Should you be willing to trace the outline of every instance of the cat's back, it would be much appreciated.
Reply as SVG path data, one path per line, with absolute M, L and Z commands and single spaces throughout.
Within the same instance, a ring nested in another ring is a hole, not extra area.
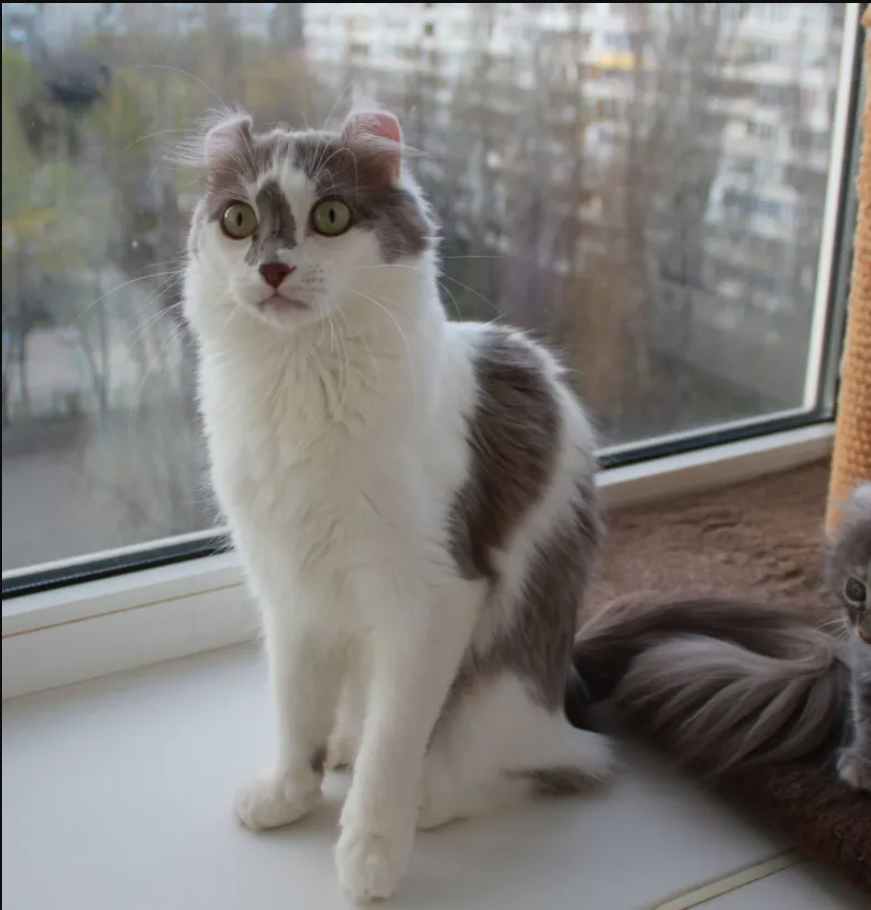
M 583 408 L 562 379 L 562 368 L 547 350 L 520 331 L 490 324 L 451 323 L 447 330 L 442 406 L 452 422 L 452 455 L 463 460 L 463 472 L 456 472 L 449 502 L 450 549 L 465 578 L 493 577 L 499 558 L 493 555 L 533 546 L 550 528 L 571 516 L 578 507 L 591 516 L 595 513 L 594 477 L 596 468 L 594 435 Z M 441 444 L 433 437 L 434 450 Z M 435 422 L 445 427 L 446 419 Z
M 572 450 L 579 450 L 592 458 L 595 445 L 594 434 L 584 408 L 565 382 L 563 367 L 548 349 L 519 330 L 490 323 L 452 322 L 447 325 L 442 401 L 461 414 L 465 441 L 473 450 L 485 448 L 489 456 L 498 458 L 500 451 L 507 458 L 515 450 L 521 459 L 516 468 L 521 469 L 523 460 L 540 460 L 549 453 L 554 456 L 564 441 Z M 590 460 L 589 469 L 596 467 Z

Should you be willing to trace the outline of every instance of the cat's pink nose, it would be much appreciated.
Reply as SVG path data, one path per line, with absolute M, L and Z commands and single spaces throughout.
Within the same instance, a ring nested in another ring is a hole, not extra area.
M 280 286 L 284 279 L 288 277 L 295 269 L 279 261 L 263 263 L 259 269 L 263 278 L 268 285 L 276 289 Z

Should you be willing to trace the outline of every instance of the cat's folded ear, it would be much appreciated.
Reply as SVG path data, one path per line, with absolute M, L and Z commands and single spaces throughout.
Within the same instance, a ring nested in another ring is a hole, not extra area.
M 239 113 L 234 113 L 226 116 L 214 124 L 207 130 L 203 143 L 203 153 L 206 167 L 211 167 L 222 160 L 241 152 L 250 151 L 252 139 L 252 131 L 253 123 L 250 116 Z
M 392 180 L 397 180 L 400 174 L 402 159 L 402 134 L 398 120 L 392 113 L 381 111 L 355 111 L 347 117 L 342 130 L 342 139 L 345 145 L 351 148 L 363 146 L 371 149 L 376 152 L 381 162 Z

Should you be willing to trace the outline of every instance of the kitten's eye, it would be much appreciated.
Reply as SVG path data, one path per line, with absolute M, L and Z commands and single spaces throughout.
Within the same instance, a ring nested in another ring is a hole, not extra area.
M 311 214 L 311 224 L 314 231 L 325 236 L 337 236 L 342 234 L 350 228 L 352 223 L 352 217 L 350 209 L 345 203 L 339 200 L 333 199 L 319 202 L 313 208 Z
M 251 236 L 255 231 L 258 225 L 256 213 L 252 207 L 246 203 L 237 202 L 230 205 L 224 210 L 221 220 L 222 231 L 232 239 L 240 240 Z
M 867 589 L 865 584 L 856 578 L 849 578 L 846 582 L 844 588 L 844 595 L 846 600 L 852 604 L 857 605 L 861 605 L 865 603 L 867 596 Z

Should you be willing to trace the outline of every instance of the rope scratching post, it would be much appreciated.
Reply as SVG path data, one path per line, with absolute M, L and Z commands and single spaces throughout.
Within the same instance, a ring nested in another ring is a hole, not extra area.
M 871 6 L 863 14 L 863 25 L 866 31 L 864 53 L 866 98 L 862 121 L 863 137 L 858 179 L 858 208 L 844 356 L 842 367 L 835 438 L 825 531 L 831 538 L 837 530 L 840 522 L 843 503 L 858 482 L 871 479 L 871 39 L 866 35 L 871 28 Z

